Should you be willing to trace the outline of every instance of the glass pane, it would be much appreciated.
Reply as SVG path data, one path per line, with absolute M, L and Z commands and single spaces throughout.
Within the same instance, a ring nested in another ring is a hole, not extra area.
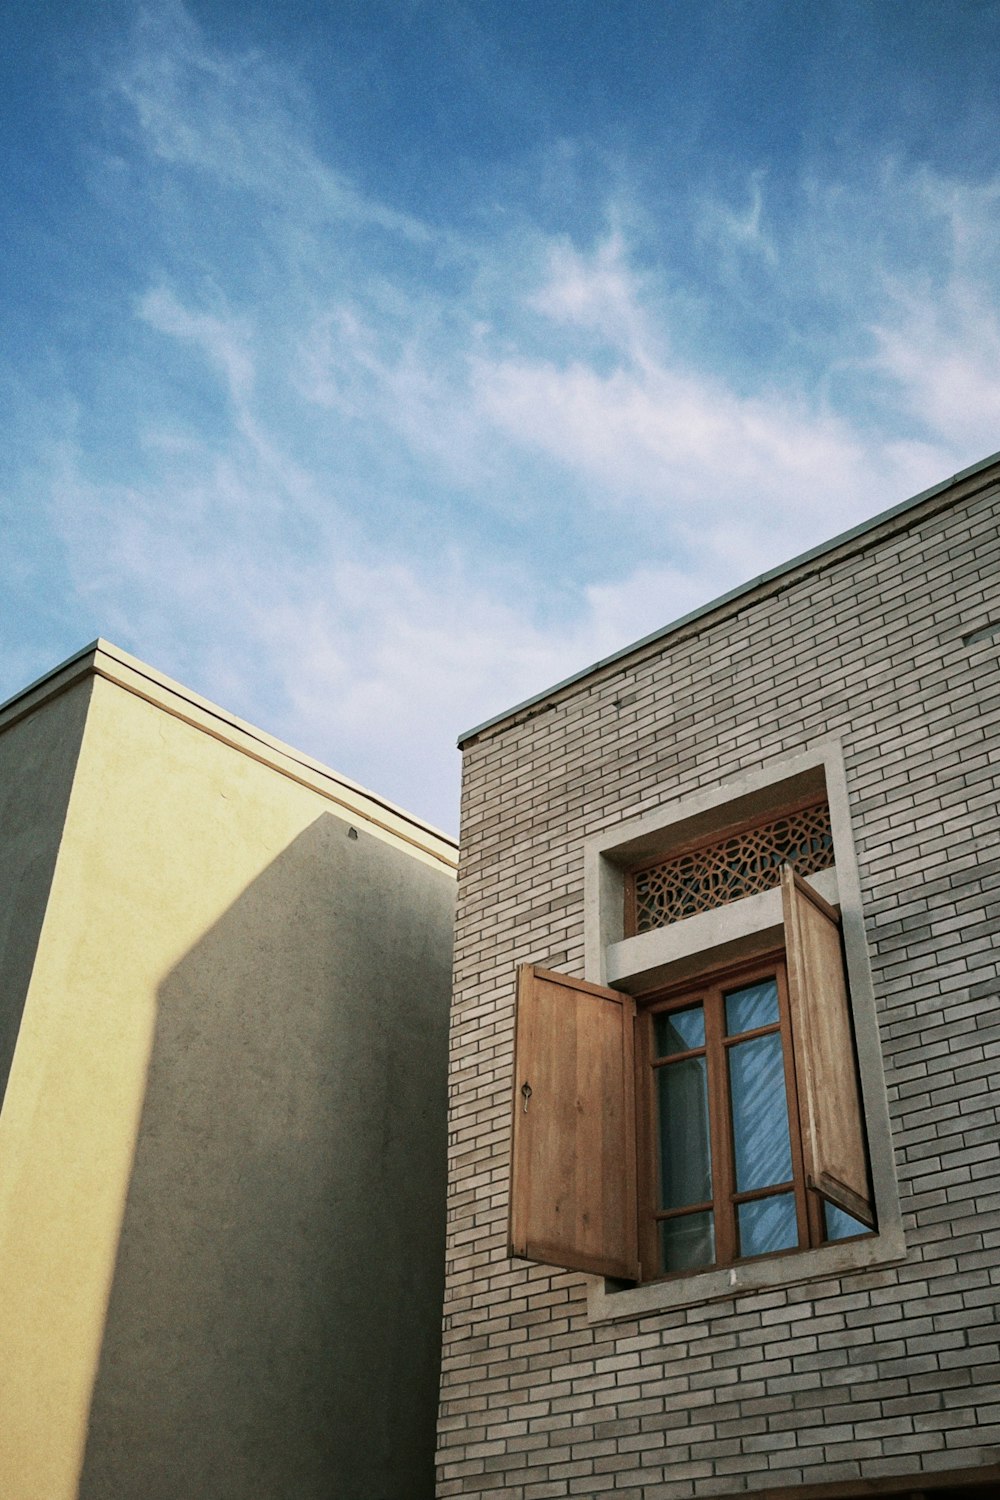
M 768 1025 L 775 1024 L 779 1021 L 777 984 L 774 978 L 768 978 L 756 984 L 730 993 L 725 996 L 726 1021 L 727 1035 L 731 1036 Z
M 870 1233 L 869 1227 L 845 1211 L 831 1204 L 824 1202 L 825 1235 L 829 1242 L 857 1235 Z
M 754 1256 L 797 1247 L 798 1240 L 794 1195 L 787 1193 L 738 1205 L 738 1219 L 741 1256 Z
M 677 1208 L 712 1200 L 706 1061 L 702 1056 L 662 1066 L 656 1073 L 659 1120 L 661 1208 Z
M 661 1269 L 665 1272 L 675 1271 L 713 1265 L 715 1258 L 713 1213 L 701 1212 L 673 1219 L 660 1221 Z
M 780 1033 L 773 1033 L 729 1048 L 729 1065 L 737 1191 L 743 1192 L 788 1181 L 792 1175 L 789 1129 Z
M 662 1012 L 654 1015 L 654 1036 L 655 1056 L 662 1057 L 703 1047 L 705 1043 L 704 1015 L 702 1005 L 673 1012 Z

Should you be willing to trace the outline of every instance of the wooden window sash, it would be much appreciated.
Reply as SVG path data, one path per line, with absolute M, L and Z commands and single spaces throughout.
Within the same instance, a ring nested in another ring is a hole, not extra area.
M 785 953 L 709 976 L 699 985 L 686 980 L 658 997 L 641 1018 L 641 1033 L 651 1034 L 653 1013 L 702 1003 L 705 1016 L 715 1224 L 717 1268 L 739 1262 L 736 1204 L 775 1193 L 773 1188 L 749 1196 L 735 1192 L 734 1153 L 726 1055 L 737 1039 L 724 1036 L 723 994 L 766 973 L 776 976 L 780 1022 L 740 1035 L 740 1041 L 779 1030 L 781 1035 L 799 1249 L 814 1248 L 825 1242 L 823 1201 L 844 1210 L 872 1230 L 877 1226 L 868 1184 L 866 1140 L 837 912 L 790 869 L 782 886 L 793 885 L 795 904 L 785 894 Z M 694 1274 L 694 1270 L 660 1273 L 655 1241 L 656 1201 L 657 1144 L 654 1094 L 648 1057 L 642 1075 L 652 1117 L 639 1155 L 646 1205 L 643 1261 L 644 1274 L 660 1280 Z
M 822 1224 L 808 1202 L 802 1148 L 787 978 L 783 952 L 715 972 L 699 985 L 687 979 L 660 995 L 637 1017 L 640 1115 L 639 1160 L 644 1205 L 639 1235 L 643 1280 L 677 1279 L 758 1258 L 738 1255 L 737 1205 L 791 1190 L 794 1196 L 798 1246 L 773 1254 L 793 1254 L 820 1243 Z M 713 1201 L 672 1211 L 657 1210 L 658 1142 L 652 1047 L 653 1015 L 679 1009 L 701 1003 L 705 1019 L 706 1047 L 671 1056 L 673 1062 L 704 1053 L 707 1065 Z M 735 1044 L 769 1034 L 780 1034 L 791 1147 L 792 1176 L 789 1182 L 737 1193 L 735 1182 L 735 1160 L 728 1072 L 728 1053 Z M 714 1215 L 716 1259 L 711 1266 L 668 1272 L 660 1271 L 657 1226 L 661 1220 L 711 1208 Z M 725 1033 L 724 994 L 765 977 L 775 979 L 778 993 L 779 1021 L 728 1038 Z
M 735 1260 L 737 1247 L 736 1218 L 732 1203 L 732 1196 L 735 1189 L 735 1155 L 729 1094 L 729 1066 L 725 1046 L 724 1007 L 722 997 L 722 983 L 715 981 L 705 1002 L 705 1026 L 709 1057 L 710 1138 L 712 1143 L 713 1186 L 715 1199 L 715 1239 L 716 1261 L 717 1265 L 729 1265 Z

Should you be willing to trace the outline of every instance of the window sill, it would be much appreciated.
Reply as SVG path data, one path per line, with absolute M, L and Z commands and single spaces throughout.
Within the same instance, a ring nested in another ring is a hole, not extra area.
M 880 1234 L 846 1242 L 832 1243 L 794 1255 L 784 1255 L 739 1263 L 734 1266 L 626 1288 L 604 1278 L 591 1280 L 588 1296 L 587 1318 L 593 1324 L 648 1315 L 736 1297 L 751 1292 L 789 1286 L 821 1278 L 830 1278 L 900 1262 L 905 1256 L 904 1238 L 900 1227 L 891 1227 Z

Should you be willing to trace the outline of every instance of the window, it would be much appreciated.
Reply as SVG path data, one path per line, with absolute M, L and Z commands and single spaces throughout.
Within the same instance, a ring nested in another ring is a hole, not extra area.
M 780 872 L 784 947 L 739 968 L 709 974 L 640 998 L 527 966 L 520 972 L 516 1034 L 510 1244 L 513 1255 L 612 1277 L 647 1281 L 809 1248 L 875 1226 L 838 916 L 787 863 Z
M 643 1279 L 718 1266 L 762 1255 L 788 1252 L 867 1231 L 870 1227 L 806 1186 L 786 972 L 783 953 L 764 962 L 708 977 L 695 987 L 689 981 L 640 1010 L 637 1017 L 640 1258 Z
M 524 966 L 518 984 L 510 1234 L 512 1252 L 555 1265 L 594 1273 L 587 1292 L 587 1319 L 602 1322 L 698 1304 L 711 1299 L 897 1263 L 907 1254 L 844 752 L 835 734 L 795 752 L 677 797 L 669 797 L 583 838 L 583 980 Z M 782 1048 L 791 1046 L 808 1234 L 795 1250 L 774 1250 L 677 1270 L 640 1262 L 640 1245 L 654 1211 L 649 1126 L 641 1124 L 651 1088 L 642 1065 L 643 1029 L 651 1009 L 763 970 L 776 960 L 784 966 L 789 1021 Z M 653 917 L 633 918 L 629 882 L 645 871 L 657 888 L 681 892 L 681 906 L 654 901 Z M 787 862 L 799 877 L 793 902 L 780 883 Z M 535 1053 L 533 1012 L 545 1011 Z M 859 1233 L 856 1226 L 877 1221 L 877 1233 Z M 535 1092 L 520 1096 L 525 1080 Z

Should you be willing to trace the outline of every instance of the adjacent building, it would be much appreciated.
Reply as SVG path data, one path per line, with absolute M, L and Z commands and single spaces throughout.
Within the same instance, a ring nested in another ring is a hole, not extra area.
M 176 1500 L 181 1497 L 410 1500 L 431 1496 L 442 1282 L 447 1018 L 456 849 L 445 836 L 100 641 L 0 709 L 0 1492 L 6 1500 Z
M 716 601 L 466 735 L 451 1064 L 449 1223 L 437 1495 L 496 1500 L 684 1500 L 695 1497 L 1000 1494 L 1000 1202 L 996 1070 L 1000 1047 L 997 932 L 1000 883 L 1000 457 L 995 457 Z

